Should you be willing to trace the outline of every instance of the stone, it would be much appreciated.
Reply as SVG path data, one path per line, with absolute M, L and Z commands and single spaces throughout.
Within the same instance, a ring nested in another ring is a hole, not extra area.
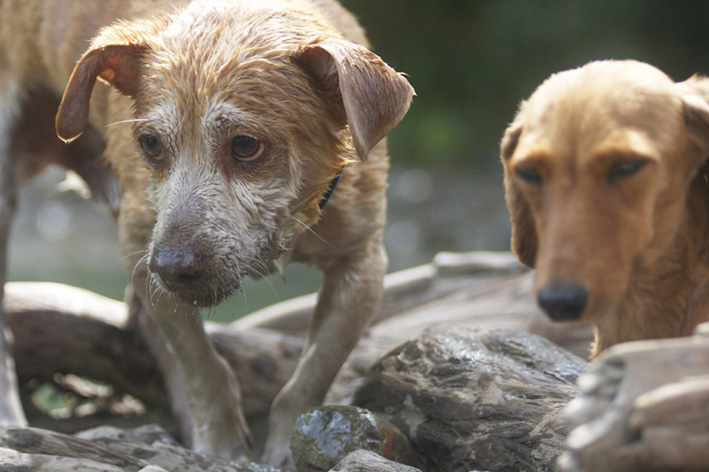
M 298 471 L 316 472 L 329 470 L 350 453 L 362 449 L 376 453 L 386 459 L 398 462 L 412 463 L 413 457 L 407 438 L 391 423 L 364 409 L 351 406 L 338 405 L 315 408 L 303 414 L 298 418 L 291 437 L 291 450 Z
M 556 458 L 563 451 L 566 429 L 563 408 L 579 392 L 574 380 L 586 369 L 586 362 L 543 338 L 526 333 L 506 330 L 484 330 L 451 325 L 428 328 L 419 336 L 395 349 L 375 364 L 356 393 L 354 403 L 377 413 L 397 426 L 408 436 L 422 469 L 427 471 L 468 472 L 472 470 L 503 471 L 553 471 Z
M 329 472 L 422 472 L 417 468 L 388 460 L 373 452 L 365 450 L 358 450 L 350 453 L 335 466 Z

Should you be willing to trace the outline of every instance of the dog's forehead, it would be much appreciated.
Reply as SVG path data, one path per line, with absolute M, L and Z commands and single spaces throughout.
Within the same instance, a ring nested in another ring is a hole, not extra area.
M 587 150 L 586 154 L 593 154 L 604 148 L 628 149 L 639 152 L 650 147 L 649 141 L 658 141 L 669 138 L 673 131 L 682 124 L 681 101 L 676 91 L 675 84 L 663 73 L 651 66 L 633 61 L 606 61 L 553 75 L 537 89 L 524 106 L 524 132 L 519 145 L 520 151 L 529 152 L 523 148 L 533 144 L 538 153 L 558 154 L 562 147 L 567 154 L 578 154 L 579 149 Z
M 293 55 L 302 46 L 337 34 L 330 23 L 315 12 L 307 12 L 294 8 L 300 3 L 281 0 L 263 0 L 265 1 L 219 2 L 203 1 L 194 3 L 171 18 L 153 41 L 150 48 L 145 54 L 143 63 L 144 71 L 143 89 L 148 89 L 147 99 L 173 96 L 179 100 L 202 104 L 215 94 L 231 94 L 233 99 L 238 94 L 267 98 L 280 93 L 285 96 L 298 92 L 306 78 L 305 72 L 294 64 Z
M 256 50 L 247 45 L 243 49 L 213 50 L 195 56 L 174 54 L 172 49 L 152 51 L 146 59 L 145 76 L 139 98 L 136 102 L 136 111 L 139 118 L 157 119 L 174 128 L 186 125 L 215 126 L 215 119 L 257 123 L 265 129 L 280 132 L 296 127 L 302 122 L 302 111 L 306 106 L 311 112 L 311 117 L 323 115 L 327 105 L 319 95 L 313 92 L 312 81 L 306 72 L 292 60 L 289 52 L 280 49 Z

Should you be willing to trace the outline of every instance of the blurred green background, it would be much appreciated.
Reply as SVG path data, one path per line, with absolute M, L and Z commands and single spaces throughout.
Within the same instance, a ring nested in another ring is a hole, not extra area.
M 395 165 L 414 165 L 435 168 L 442 166 L 487 171 L 496 170 L 498 142 L 507 123 L 511 121 L 519 101 L 529 95 L 550 73 L 580 66 L 591 60 L 631 58 L 651 63 L 663 70 L 676 80 L 681 80 L 697 72 L 709 73 L 709 2 L 701 0 L 412 0 L 342 0 L 343 4 L 356 14 L 367 30 L 375 51 L 399 71 L 406 72 L 418 95 L 410 112 L 389 141 Z
M 392 165 L 389 196 L 390 212 L 386 235 L 391 271 L 427 262 L 437 251 L 505 250 L 509 249 L 509 223 L 504 203 L 498 145 L 504 129 L 512 119 L 518 104 L 552 73 L 581 65 L 591 60 L 632 58 L 652 63 L 680 81 L 695 73 L 709 73 L 709 0 L 457 0 L 342 0 L 367 29 L 374 51 L 400 72 L 406 72 L 417 93 L 410 111 L 389 137 Z M 14 227 L 10 258 L 11 280 L 53 280 L 81 286 L 120 300 L 126 282 L 113 226 L 102 210 L 71 193 L 57 191 L 55 184 L 64 177 L 51 172 L 22 191 L 20 215 Z M 250 283 L 221 309 L 207 315 L 227 321 L 274 302 L 318 289 L 320 277 L 303 266 L 292 266 L 284 275 Z

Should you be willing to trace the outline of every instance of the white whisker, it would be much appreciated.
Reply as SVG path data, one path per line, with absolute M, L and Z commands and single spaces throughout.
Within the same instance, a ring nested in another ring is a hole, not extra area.
M 308 225 L 299 219 L 293 216 L 290 216 L 293 220 L 300 224 L 303 228 L 305 230 L 311 233 L 315 236 L 321 241 L 327 245 L 331 248 L 344 255 L 344 252 L 329 242 L 319 235 Z
M 149 120 L 145 119 L 135 118 L 137 119 L 131 119 L 123 120 L 107 124 L 105 127 L 107 128 L 113 126 L 121 124 L 132 123 L 141 122 L 145 122 Z

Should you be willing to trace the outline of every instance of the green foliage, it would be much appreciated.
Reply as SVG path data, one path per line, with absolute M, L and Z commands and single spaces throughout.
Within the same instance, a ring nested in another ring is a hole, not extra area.
M 527 96 L 550 74 L 598 59 L 637 59 L 656 65 L 678 81 L 696 73 L 709 73 L 709 2 L 703 0 L 542 0 L 342 0 L 343 4 L 354 12 L 366 29 L 375 51 L 397 70 L 407 73 L 417 92 L 411 111 L 391 135 L 390 144 L 394 166 L 471 166 L 480 170 L 497 168 L 497 147 L 505 127 L 511 120 L 520 101 Z

